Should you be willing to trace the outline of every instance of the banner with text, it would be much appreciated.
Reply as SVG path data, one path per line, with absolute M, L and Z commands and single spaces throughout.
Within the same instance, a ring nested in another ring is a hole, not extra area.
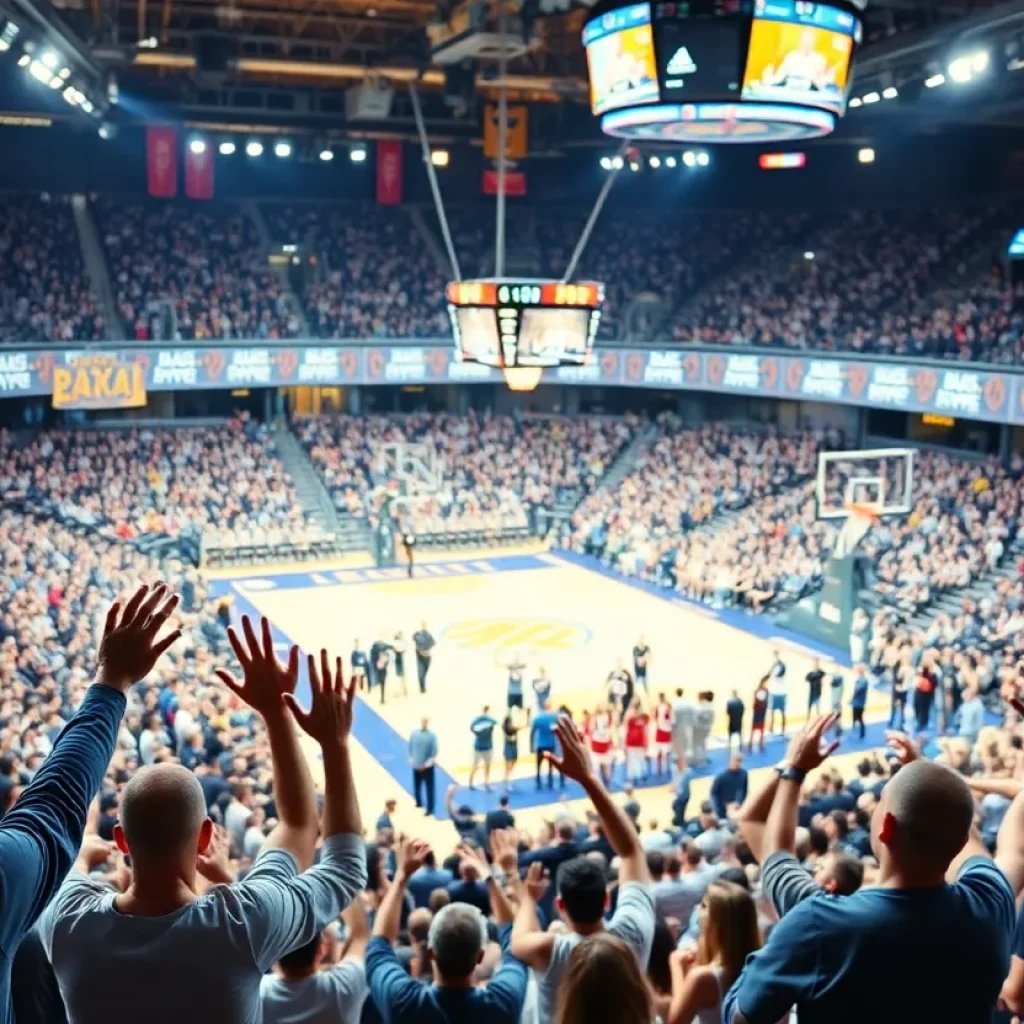
M 93 410 L 142 407 L 146 405 L 145 373 L 141 363 L 123 361 L 116 356 L 105 353 L 86 353 L 65 364 L 53 367 L 52 404 L 55 409 Z
M 161 126 L 147 128 L 147 181 L 148 191 L 151 196 L 159 198 L 174 198 L 177 193 L 177 158 L 176 133 L 174 127 Z

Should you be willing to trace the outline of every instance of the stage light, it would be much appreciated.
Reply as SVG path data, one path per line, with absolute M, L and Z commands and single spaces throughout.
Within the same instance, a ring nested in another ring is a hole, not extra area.
M 852 109 L 859 108 L 862 104 L 862 100 L 858 97 L 852 97 L 848 103 L 848 107 Z
M 206 149 L 206 142 L 202 139 L 197 137 L 190 140 L 189 144 L 189 148 L 192 153 L 198 155 L 205 153 Z
M 233 155 L 236 151 L 236 144 L 232 141 L 222 141 L 219 146 L 219 152 L 221 155 L 228 156 Z
M 805 251 L 803 255 L 805 260 L 809 261 L 813 261 L 815 258 L 815 253 L 812 251 Z
M 697 160 L 696 154 L 692 151 L 688 150 L 683 153 L 682 159 L 685 166 L 691 168 L 696 166 Z
M 88 114 L 92 113 L 94 109 L 93 103 L 86 98 L 83 98 L 80 102 L 81 107 L 84 112 Z
M 897 98 L 899 94 L 896 87 L 891 86 L 884 89 L 882 93 L 882 97 L 887 100 L 889 100 Z
M 617 154 L 612 160 L 612 167 L 617 170 L 623 169 L 624 163 L 623 158 Z
M 57 54 L 53 51 L 47 50 L 40 56 L 40 62 L 47 68 L 52 71 L 57 68 L 59 61 Z
M 290 157 L 292 153 L 292 145 L 288 142 L 284 141 L 280 141 L 275 144 L 274 149 L 275 156 L 282 159 Z
M 924 84 L 926 88 L 933 89 L 942 85 L 945 83 L 945 75 L 941 73 L 936 73 L 925 79 Z
M 367 155 L 366 147 L 361 146 L 350 149 L 350 160 L 355 163 L 361 163 L 366 161 Z
M 321 161 L 328 162 L 334 160 L 334 152 L 329 148 L 323 148 L 319 154 L 319 158 Z
M 973 72 L 979 74 L 983 73 L 988 69 L 990 61 L 989 50 L 980 50 L 971 55 L 971 68 Z
M 69 104 L 74 105 L 78 102 L 77 91 L 74 87 L 69 86 L 64 89 L 62 96 Z
M 873 148 L 869 147 L 864 147 L 859 150 L 857 156 L 858 161 L 862 164 L 869 164 L 875 162 L 875 152 Z
M 108 122 L 105 122 L 99 126 L 98 133 L 100 138 L 106 141 L 111 140 L 116 134 L 116 127 L 112 124 Z
M 4 24 L 2 32 L 0 32 L 0 53 L 8 51 L 20 30 L 18 25 L 9 20 Z
M 245 152 L 248 157 L 256 158 L 261 156 L 264 148 L 261 142 L 253 140 L 246 144 Z
M 699 167 L 707 167 L 710 162 L 710 158 L 707 152 L 703 151 L 697 152 L 696 160 Z
M 612 159 L 607 156 L 603 156 L 600 160 L 600 164 L 601 168 L 607 171 L 611 170 L 613 166 Z
M 649 166 L 654 169 L 658 169 L 661 165 L 661 161 L 659 157 L 655 156 L 651 156 L 649 159 Z
M 435 149 L 431 151 L 431 164 L 436 167 L 448 167 L 450 160 L 450 155 L 448 150 L 444 149 Z
M 667 168 L 675 168 L 677 164 L 676 158 L 674 156 L 670 156 L 665 160 Z
M 65 81 L 58 75 L 54 75 L 48 83 L 51 89 L 57 89 L 62 87 Z
M 864 95 L 862 98 L 864 105 L 870 105 L 879 102 L 881 98 L 880 93 L 873 91 Z
M 969 58 L 965 56 L 956 58 L 950 62 L 947 69 L 950 79 L 957 84 L 963 84 L 970 81 L 972 76 L 971 63 Z
M 23 68 L 27 66 L 31 61 L 31 57 L 27 54 L 22 54 L 17 63 L 19 67 Z
M 70 77 L 71 73 L 71 68 L 64 66 L 59 73 L 59 77 L 63 80 L 65 80 Z
M 640 164 L 635 161 L 630 161 L 629 168 L 631 172 L 638 172 L 640 169 Z
M 40 60 L 33 60 L 30 64 L 28 69 L 31 76 L 43 84 L 48 84 L 52 76 L 50 70 Z

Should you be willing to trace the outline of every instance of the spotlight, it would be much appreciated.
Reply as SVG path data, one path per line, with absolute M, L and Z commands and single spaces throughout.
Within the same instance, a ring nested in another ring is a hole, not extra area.
M 65 81 L 58 75 L 54 75 L 48 83 L 51 89 L 58 89 L 62 87 Z
M 19 26 L 12 21 L 7 20 L 0 35 L 0 53 L 7 52 L 10 48 L 14 40 L 20 31 Z
M 869 164 L 875 162 L 875 152 L 873 148 L 869 147 L 864 147 L 859 150 L 857 156 L 858 161 L 862 164 Z
M 658 169 L 661 165 L 661 159 L 657 156 L 651 156 L 649 159 L 649 166 L 654 169 Z
M 108 122 L 105 122 L 99 126 L 98 133 L 100 138 L 106 141 L 113 139 L 116 134 L 116 126 Z
M 80 102 L 80 106 L 85 113 L 90 114 L 93 112 L 94 108 L 93 104 L 87 98 L 83 98 Z
M 899 94 L 896 87 L 891 86 L 884 89 L 881 96 L 886 100 L 891 100 L 897 98 Z
M 607 156 L 603 156 L 600 160 L 600 164 L 601 168 L 607 171 L 611 170 L 613 166 L 612 159 Z
M 255 140 L 247 142 L 245 150 L 246 155 L 252 158 L 256 158 L 261 156 L 264 148 L 261 142 Z
M 236 144 L 232 141 L 222 141 L 219 146 L 219 152 L 221 155 L 228 156 L 233 155 L 236 151 Z
M 990 61 L 990 56 L 988 50 L 979 50 L 972 55 L 970 60 L 972 72 L 980 74 L 985 72 L 988 69 Z
M 63 97 L 69 104 L 74 105 L 78 102 L 77 91 L 74 87 L 68 86 L 63 91 Z
M 198 155 L 203 154 L 206 150 L 206 142 L 202 139 L 197 137 L 190 140 L 189 144 L 189 148 L 192 153 Z
M 697 155 L 692 151 L 687 150 L 683 154 L 682 159 L 685 166 L 691 168 L 697 165 Z
M 973 76 L 973 65 L 972 56 L 964 55 L 951 60 L 947 69 L 949 77 L 952 81 L 958 84 L 964 84 L 970 81 Z
M 665 160 L 667 168 L 675 168 L 677 164 L 676 158 L 674 156 L 670 156 Z
M 40 60 L 33 60 L 29 65 L 28 70 L 31 76 L 43 84 L 48 84 L 52 76 L 50 70 Z
M 696 159 L 699 167 L 707 167 L 710 162 L 710 158 L 707 152 L 701 151 L 697 153 Z
M 936 73 L 925 79 L 924 84 L 926 88 L 931 89 L 938 87 L 944 84 L 946 79 L 943 73 Z
M 864 105 L 870 105 L 879 102 L 881 98 L 880 93 L 873 91 L 864 95 L 862 98 Z
M 40 61 L 45 67 L 52 71 L 55 70 L 60 62 L 57 54 L 52 51 L 48 50 L 41 55 Z
M 433 149 L 430 154 L 431 164 L 436 167 L 447 167 L 449 164 L 450 156 L 449 151 L 442 149 Z
M 618 155 L 613 158 L 611 162 L 614 169 L 619 170 L 623 168 L 624 164 L 623 158 Z
M 19 67 L 23 68 L 30 64 L 31 59 L 30 55 L 26 53 L 21 55 L 17 63 Z
M 630 161 L 629 168 L 631 172 L 638 172 L 640 169 L 640 164 L 635 161 Z
M 803 255 L 804 259 L 808 261 L 813 261 L 815 258 L 815 253 L 812 251 L 805 251 Z
M 350 160 L 355 163 L 361 163 L 366 161 L 367 155 L 366 147 L 358 146 L 350 149 Z
M 862 104 L 862 100 L 858 97 L 852 97 L 848 103 L 848 108 L 854 109 L 859 108 Z
M 63 80 L 65 80 L 70 77 L 71 73 L 71 68 L 64 66 L 59 73 L 59 77 Z
M 292 146 L 289 142 L 283 141 L 278 141 L 274 147 L 274 155 L 282 159 L 290 157 L 292 153 Z
M 321 161 L 328 162 L 334 160 L 334 152 L 329 148 L 323 148 L 319 154 L 319 158 Z

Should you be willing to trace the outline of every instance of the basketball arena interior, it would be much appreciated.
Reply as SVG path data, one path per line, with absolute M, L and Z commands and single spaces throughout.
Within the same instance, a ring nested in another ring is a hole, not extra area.
M 0 999 L 15 1024 L 213 1022 L 627 1024 L 1018 1022 L 1024 1008 L 1024 592 L 1024 2 L 1003 0 L 0 0 Z

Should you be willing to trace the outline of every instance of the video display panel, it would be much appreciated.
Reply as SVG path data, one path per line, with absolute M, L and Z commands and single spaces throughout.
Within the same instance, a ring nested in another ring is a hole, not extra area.
M 499 338 L 494 307 L 459 307 L 454 309 L 458 335 L 462 352 L 471 360 L 494 366 L 500 365 L 500 355 Z
M 523 308 L 519 333 L 518 359 L 522 365 L 552 365 L 564 360 L 582 361 L 586 355 L 591 312 L 585 309 Z
M 654 5 L 654 38 L 662 100 L 666 102 L 708 98 L 722 99 L 739 94 L 743 75 L 743 59 L 750 19 L 739 16 L 712 18 L 684 17 L 685 6 L 665 2 Z
M 837 113 L 842 111 L 854 46 L 860 31 L 860 23 L 853 15 L 828 5 L 794 0 L 756 0 L 741 99 L 791 103 L 823 108 Z
M 656 101 L 659 94 L 651 20 L 650 3 L 641 3 L 609 12 L 586 26 L 582 35 L 588 62 L 592 111 L 596 115 L 613 109 Z

